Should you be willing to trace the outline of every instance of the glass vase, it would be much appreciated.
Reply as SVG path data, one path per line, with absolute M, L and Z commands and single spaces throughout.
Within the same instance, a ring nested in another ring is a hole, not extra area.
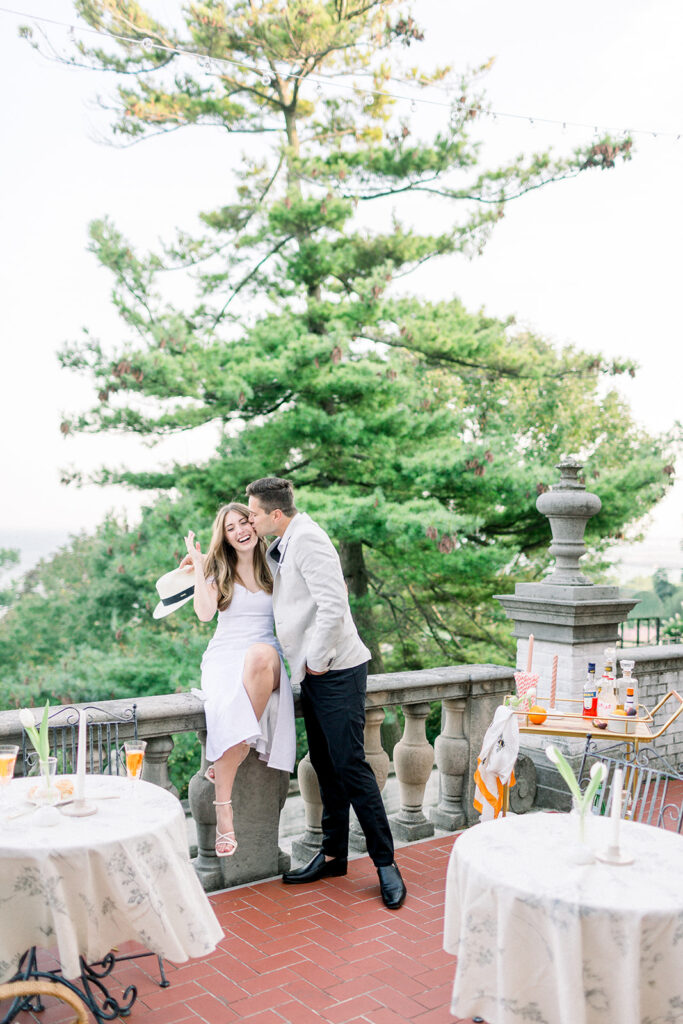
M 60 798 L 60 794 L 55 784 L 55 780 L 57 769 L 57 757 L 51 756 L 45 760 L 39 759 L 40 781 L 38 784 L 35 797 L 37 802 L 47 805 L 51 805 L 57 803 Z
M 579 801 L 573 796 L 572 801 L 572 811 L 570 817 L 573 821 L 573 841 L 570 854 L 572 863 L 579 864 L 589 864 L 594 862 L 595 858 L 592 850 L 586 840 L 586 817 L 590 812 L 585 800 Z

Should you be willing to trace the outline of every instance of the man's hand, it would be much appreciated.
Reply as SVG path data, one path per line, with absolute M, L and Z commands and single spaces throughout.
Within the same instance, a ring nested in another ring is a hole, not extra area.
M 306 664 L 305 668 L 306 674 L 313 676 L 320 676 L 327 673 L 324 672 L 318 672 L 314 671 L 307 666 Z

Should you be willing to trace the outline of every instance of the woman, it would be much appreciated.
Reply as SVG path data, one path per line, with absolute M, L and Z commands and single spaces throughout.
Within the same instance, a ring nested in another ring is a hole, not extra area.
M 192 531 L 184 538 L 188 553 L 181 563 L 194 573 L 194 610 L 201 621 L 210 621 L 218 609 L 218 625 L 202 659 L 202 685 L 207 727 L 207 758 L 214 762 L 205 775 L 216 785 L 216 856 L 233 856 L 238 846 L 234 831 L 231 796 L 237 770 L 252 746 L 270 767 L 291 772 L 295 758 L 295 725 L 291 688 L 274 631 L 272 604 L 272 578 L 265 560 L 265 542 L 259 539 L 250 523 L 248 507 L 234 502 L 221 507 L 215 519 L 209 551 L 204 557 Z

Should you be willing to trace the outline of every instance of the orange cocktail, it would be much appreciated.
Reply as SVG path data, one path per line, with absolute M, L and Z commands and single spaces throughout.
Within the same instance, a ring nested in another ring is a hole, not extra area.
M 129 777 L 136 779 L 140 776 L 142 769 L 144 754 L 142 751 L 126 751 L 126 770 Z
M 139 780 L 142 773 L 145 749 L 147 744 L 145 740 L 132 740 L 124 743 L 126 770 L 126 774 L 131 781 Z
M 0 746 L 0 786 L 7 786 L 14 776 L 15 766 L 19 748 L 14 745 Z

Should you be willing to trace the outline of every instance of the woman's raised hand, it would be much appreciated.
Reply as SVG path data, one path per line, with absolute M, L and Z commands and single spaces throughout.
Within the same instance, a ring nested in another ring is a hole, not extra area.
M 187 568 L 190 572 L 197 567 L 202 568 L 204 563 L 205 556 L 201 553 L 200 544 L 195 538 L 193 531 L 188 531 L 188 535 L 184 539 L 187 551 L 186 555 L 181 562 L 179 568 Z

